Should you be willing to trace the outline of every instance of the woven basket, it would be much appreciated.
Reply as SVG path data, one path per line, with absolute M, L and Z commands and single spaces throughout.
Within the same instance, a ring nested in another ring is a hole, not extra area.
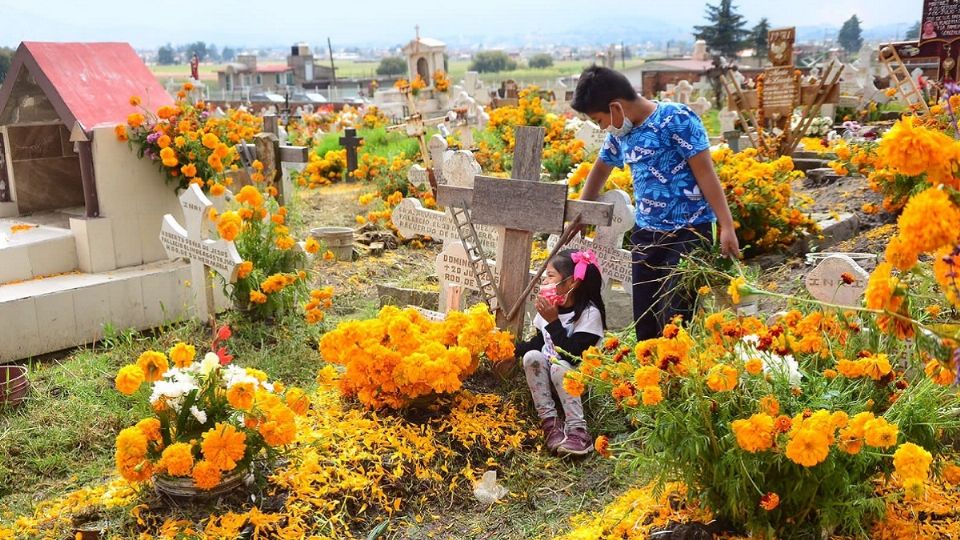
M 204 490 L 197 487 L 191 477 L 173 477 L 165 475 L 154 475 L 154 488 L 159 495 L 178 501 L 208 500 L 218 498 L 231 492 L 244 485 L 249 473 L 246 469 L 234 471 L 222 478 L 220 483 L 209 490 Z

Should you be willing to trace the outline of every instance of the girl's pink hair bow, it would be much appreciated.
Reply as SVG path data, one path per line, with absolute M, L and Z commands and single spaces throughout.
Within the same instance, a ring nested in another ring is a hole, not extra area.
M 573 274 L 574 280 L 581 281 L 585 278 L 588 266 L 593 265 L 599 269 L 598 262 L 595 254 L 591 249 L 581 251 L 572 253 L 571 258 L 575 265 Z

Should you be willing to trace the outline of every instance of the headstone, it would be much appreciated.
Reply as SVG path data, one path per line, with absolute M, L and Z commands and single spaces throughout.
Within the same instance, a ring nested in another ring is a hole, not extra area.
M 725 108 L 719 112 L 718 116 L 720 124 L 720 130 L 722 134 L 734 130 L 736 125 L 736 121 L 738 117 L 737 113 L 727 108 Z
M 675 101 L 686 105 L 690 105 L 693 86 L 686 79 L 679 81 L 674 89 Z
M 712 108 L 712 104 L 710 100 L 703 96 L 701 96 L 695 101 L 688 104 L 688 105 L 698 116 L 703 117 L 706 112 Z
M 429 170 L 418 164 L 413 164 L 408 171 L 408 182 L 412 185 L 418 188 L 423 188 L 429 186 Z
M 589 120 L 582 123 L 576 133 L 575 138 L 583 142 L 585 150 L 589 153 L 593 153 L 599 150 L 606 138 L 606 133 L 600 129 L 598 125 Z
M 233 243 L 221 239 L 215 240 L 206 238 L 206 227 L 207 217 L 214 205 L 196 184 L 191 184 L 179 198 L 183 211 L 186 228 L 182 227 L 171 214 L 164 215 L 161 228 L 160 239 L 169 258 L 183 257 L 190 260 L 191 276 L 194 291 L 198 291 L 194 297 L 193 316 L 204 321 L 215 314 L 214 296 L 212 288 L 212 282 L 206 269 L 210 268 L 222 276 L 227 282 L 232 283 L 236 280 L 237 268 L 242 261 Z
M 345 181 L 349 181 L 353 173 L 357 170 L 358 162 L 357 150 L 364 139 L 357 136 L 355 128 L 346 128 L 344 132 L 344 136 L 339 139 L 339 144 L 346 149 L 347 165 L 347 169 L 345 175 Z
M 455 226 L 448 213 L 424 208 L 418 199 L 407 198 L 402 200 L 393 210 L 391 218 L 401 236 L 408 238 L 418 235 L 425 236 L 446 243 L 460 241 Z M 476 228 L 483 248 L 492 251 L 496 249 L 497 235 L 496 230 L 492 227 L 478 225 Z
M 819 301 L 853 307 L 859 306 L 867 285 L 869 274 L 852 259 L 848 255 L 838 254 L 824 258 L 805 278 L 805 285 L 809 293 Z

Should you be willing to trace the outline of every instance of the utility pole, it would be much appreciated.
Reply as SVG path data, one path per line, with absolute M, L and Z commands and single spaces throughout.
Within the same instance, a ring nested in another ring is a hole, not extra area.
M 334 62 L 332 50 L 332 46 L 330 37 L 328 37 L 328 50 L 330 62 L 332 72 L 332 76 L 331 99 L 336 91 L 336 84 L 337 82 Z
M 622 69 L 625 69 L 625 52 L 626 50 L 625 45 L 623 41 L 621 41 L 621 65 Z

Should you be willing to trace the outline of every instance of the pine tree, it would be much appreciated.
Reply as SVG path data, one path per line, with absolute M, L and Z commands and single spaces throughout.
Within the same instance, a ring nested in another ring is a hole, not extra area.
M 859 50 L 863 43 L 862 33 L 858 16 L 854 15 L 844 23 L 838 34 L 837 40 L 841 47 L 848 53 L 852 53 Z
M 768 50 L 768 43 L 767 39 L 770 28 L 769 22 L 767 18 L 762 18 L 752 30 L 752 39 L 755 50 L 755 55 L 760 58 L 766 57 Z
M 730 58 L 735 57 L 738 52 L 750 44 L 748 42 L 751 32 L 745 28 L 746 22 L 742 16 L 736 12 L 736 7 L 732 5 L 732 0 L 720 0 L 719 5 L 707 5 L 706 18 L 709 24 L 695 27 L 695 38 L 705 40 L 709 48 L 718 51 L 723 55 Z
M 904 39 L 907 40 L 915 40 L 919 39 L 920 33 L 920 21 L 916 21 L 906 32 Z

